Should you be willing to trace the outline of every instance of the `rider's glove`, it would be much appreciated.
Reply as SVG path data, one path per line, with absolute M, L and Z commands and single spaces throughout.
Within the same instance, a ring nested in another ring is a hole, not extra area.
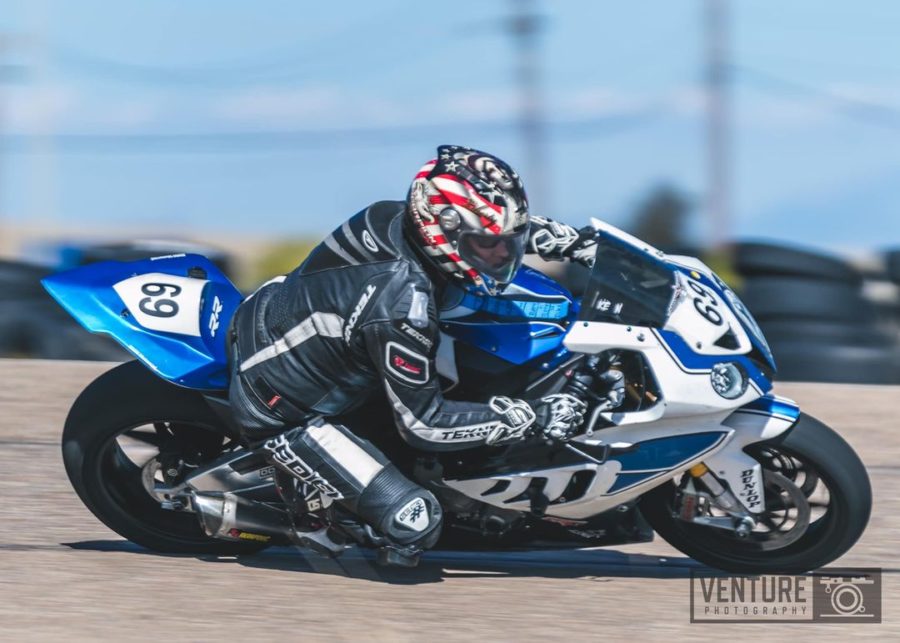
M 537 424 L 541 427 L 546 438 L 563 441 L 569 439 L 583 421 L 587 406 L 582 400 L 570 394 L 562 393 L 549 395 L 537 401 L 535 405 L 535 412 L 537 416 Z
M 606 398 L 608 402 L 608 408 L 613 409 L 618 408 L 624 400 L 625 392 L 625 384 L 624 375 L 620 370 L 608 370 L 598 377 L 607 386 Z
M 596 230 L 591 226 L 586 226 L 578 231 L 578 240 L 574 243 L 566 250 L 566 254 L 570 259 L 579 263 L 589 268 L 593 268 L 596 255 Z
M 593 266 L 596 247 L 596 230 L 591 226 L 587 226 L 578 231 L 571 226 L 532 214 L 529 242 L 531 249 L 543 259 L 551 261 L 560 261 L 568 258 L 589 267 Z
M 571 226 L 532 214 L 531 219 L 531 229 L 529 241 L 532 251 L 539 255 L 543 260 L 559 261 L 565 259 L 567 250 L 578 241 L 580 233 Z
M 488 403 L 491 409 L 503 417 L 504 422 L 491 429 L 485 438 L 485 444 L 490 445 L 498 445 L 517 441 L 524 438 L 528 429 L 535 423 L 536 416 L 535 412 L 527 402 L 503 396 L 495 396 L 490 399 Z

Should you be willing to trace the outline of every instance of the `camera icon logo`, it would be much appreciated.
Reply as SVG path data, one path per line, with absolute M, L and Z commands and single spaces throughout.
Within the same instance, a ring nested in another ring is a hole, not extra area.
M 869 611 L 865 603 L 866 595 L 865 587 L 875 584 L 876 580 L 862 576 L 850 577 L 836 576 L 834 577 L 822 577 L 817 579 L 819 584 L 824 587 L 824 594 L 830 598 L 831 613 L 827 613 L 827 608 L 822 610 L 819 615 L 824 618 L 874 618 L 874 614 Z

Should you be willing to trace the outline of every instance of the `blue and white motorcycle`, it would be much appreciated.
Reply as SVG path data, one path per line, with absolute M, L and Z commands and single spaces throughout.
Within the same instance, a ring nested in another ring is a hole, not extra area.
M 565 289 L 535 270 L 524 267 L 500 297 L 480 298 L 462 294 L 441 315 L 442 340 L 436 361 L 449 398 L 485 399 L 498 394 L 532 399 L 561 390 L 577 394 L 589 404 L 585 423 L 568 443 L 547 443 L 538 438 L 503 448 L 487 447 L 447 454 L 419 453 L 398 439 L 388 407 L 376 394 L 351 417 L 338 418 L 375 441 L 406 474 L 433 491 L 444 507 L 444 546 L 490 548 L 580 547 L 648 540 L 653 530 L 682 552 L 713 567 L 746 573 L 799 572 L 827 565 L 845 553 L 863 533 L 871 511 L 871 486 L 863 463 L 837 432 L 802 412 L 792 401 L 770 394 L 775 363 L 757 324 L 735 294 L 704 263 L 689 257 L 668 255 L 596 219 L 597 256 L 584 296 L 577 302 Z M 325 517 L 315 532 L 296 529 L 300 511 L 277 491 L 277 476 L 262 454 L 241 439 L 228 407 L 227 326 L 242 296 L 213 263 L 198 255 L 171 255 L 133 262 L 104 262 L 45 278 L 45 288 L 90 331 L 111 335 L 138 359 L 107 371 L 87 387 L 72 406 L 63 431 L 63 457 L 70 481 L 83 502 L 102 522 L 129 540 L 159 551 L 191 553 L 251 552 L 273 544 L 301 544 L 333 552 L 344 543 L 377 547 L 377 537 L 334 504 L 319 513 Z M 624 400 L 613 408 L 603 373 L 613 367 L 624 373 Z

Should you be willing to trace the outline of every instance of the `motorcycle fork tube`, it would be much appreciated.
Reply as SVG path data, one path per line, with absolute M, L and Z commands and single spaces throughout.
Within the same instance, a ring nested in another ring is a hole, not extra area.
M 729 488 L 722 484 L 718 478 L 713 474 L 705 464 L 700 463 L 689 468 L 689 473 L 693 478 L 702 482 L 718 506 L 731 514 L 743 517 L 745 512 L 740 502 L 734 495 Z

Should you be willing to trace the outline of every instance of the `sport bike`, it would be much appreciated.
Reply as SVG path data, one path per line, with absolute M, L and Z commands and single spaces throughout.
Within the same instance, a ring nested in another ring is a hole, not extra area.
M 489 548 L 583 547 L 649 540 L 653 531 L 688 556 L 716 568 L 743 573 L 800 572 L 826 565 L 844 554 L 863 533 L 871 511 L 871 486 L 862 461 L 835 431 L 801 411 L 793 401 L 771 394 L 775 362 L 761 331 L 743 303 L 712 270 L 695 258 L 666 254 L 608 224 L 593 219 L 597 242 L 595 262 L 581 300 L 538 271 L 524 267 L 499 297 L 479 297 L 462 292 L 441 311 L 437 369 L 450 399 L 486 400 L 497 394 L 532 400 L 558 391 L 576 394 L 589 405 L 583 424 L 568 441 L 545 441 L 540 435 L 513 445 L 434 454 L 417 451 L 398 438 L 388 406 L 378 393 L 346 417 L 332 418 L 375 442 L 407 475 L 436 494 L 445 513 L 443 546 Z M 279 476 L 256 445 L 242 439 L 228 406 L 228 324 L 243 296 L 211 262 L 199 255 L 179 254 L 129 262 L 97 263 L 48 277 L 42 282 L 55 299 L 90 331 L 110 335 L 136 357 L 96 378 L 77 398 L 66 421 L 61 445 L 67 474 L 80 499 L 101 521 L 127 539 L 157 551 L 191 553 L 249 553 L 274 544 L 300 544 L 333 554 L 351 544 L 377 548 L 379 537 L 336 505 L 318 506 L 315 530 L 297 528 L 309 506 L 279 487 Z M 622 372 L 625 386 L 614 402 L 603 374 L 612 369 Z

